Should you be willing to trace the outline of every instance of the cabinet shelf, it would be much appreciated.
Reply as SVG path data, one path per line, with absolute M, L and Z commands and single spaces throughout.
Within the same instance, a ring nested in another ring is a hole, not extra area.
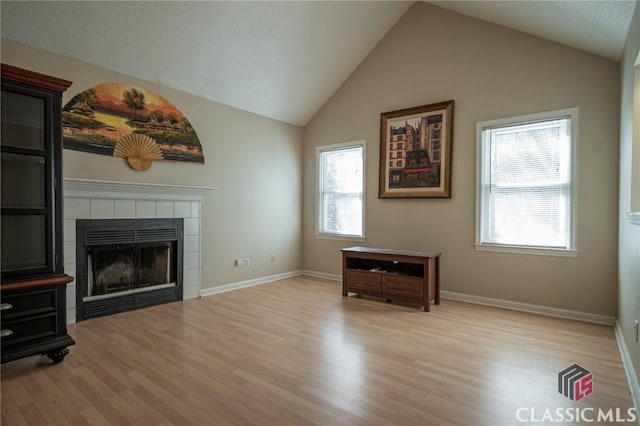
M 383 260 L 359 258 L 347 257 L 346 261 L 347 263 L 346 268 L 348 269 L 393 274 L 404 275 L 418 277 L 424 277 L 424 264 L 411 263 L 395 260 Z

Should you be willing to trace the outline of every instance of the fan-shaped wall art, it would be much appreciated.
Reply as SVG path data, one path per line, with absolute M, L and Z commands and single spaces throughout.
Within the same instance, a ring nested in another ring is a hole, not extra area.
M 152 91 L 124 84 L 104 84 L 85 91 L 77 95 L 66 104 L 62 112 L 63 140 L 63 148 L 105 155 L 126 158 L 131 167 L 140 171 L 149 169 L 153 161 L 166 160 L 205 163 L 201 144 L 190 123 L 178 109 L 166 100 Z

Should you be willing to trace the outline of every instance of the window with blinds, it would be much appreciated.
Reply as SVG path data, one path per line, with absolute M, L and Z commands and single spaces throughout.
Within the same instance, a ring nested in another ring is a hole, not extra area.
M 575 250 L 574 219 L 574 198 L 575 189 L 574 174 L 575 130 L 577 126 L 577 108 L 522 117 L 478 123 L 478 192 L 476 246 L 508 249 L 517 248 L 565 251 Z

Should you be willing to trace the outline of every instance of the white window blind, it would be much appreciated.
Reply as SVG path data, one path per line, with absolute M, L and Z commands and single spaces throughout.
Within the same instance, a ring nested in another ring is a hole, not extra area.
M 532 248 L 573 250 L 573 213 L 572 114 L 525 121 L 514 119 L 510 122 L 481 126 L 479 172 L 479 245 L 499 245 Z
M 363 226 L 364 144 L 361 142 L 356 144 L 344 144 L 318 148 L 318 168 L 319 172 L 318 185 L 318 233 L 357 237 L 363 237 Z

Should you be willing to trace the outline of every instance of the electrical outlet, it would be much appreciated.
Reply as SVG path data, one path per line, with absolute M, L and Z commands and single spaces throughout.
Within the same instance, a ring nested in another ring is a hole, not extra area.
M 236 267 L 240 267 L 242 264 L 242 260 L 240 259 L 235 259 L 234 262 L 234 266 Z
M 248 257 L 244 259 L 244 265 L 245 267 L 249 267 L 250 265 L 250 257 L 249 259 Z
M 636 343 L 639 343 L 639 335 L 640 329 L 639 331 L 640 324 L 639 326 L 639 322 L 636 318 L 635 323 L 635 339 Z

